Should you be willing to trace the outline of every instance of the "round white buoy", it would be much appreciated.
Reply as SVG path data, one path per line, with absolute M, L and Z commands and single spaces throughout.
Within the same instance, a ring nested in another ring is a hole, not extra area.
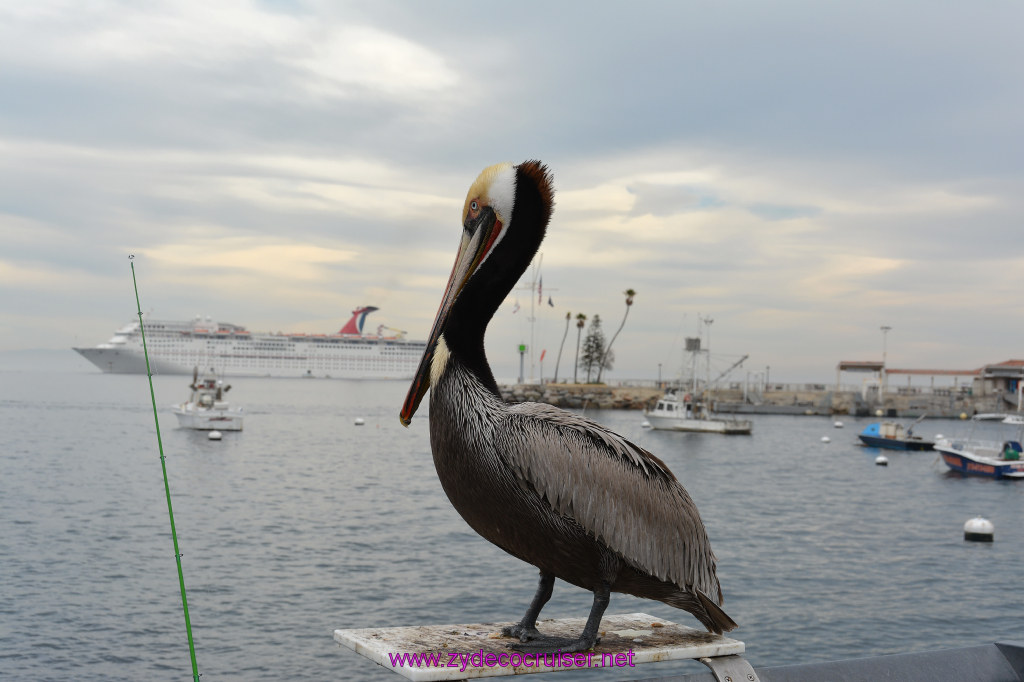
M 644 428 L 651 428 L 651 426 L 650 422 L 645 420 L 645 421 L 642 422 L 641 427 Z
M 364 419 L 360 417 L 357 417 L 354 422 L 355 425 L 364 425 L 365 423 Z
M 880 417 L 882 417 L 884 413 L 883 412 L 881 409 L 877 409 L 875 412 L 875 416 Z
M 935 436 L 935 440 L 938 441 L 943 440 L 944 438 L 943 434 L 936 434 Z
M 964 526 L 964 539 L 967 541 L 992 542 L 994 537 L 994 525 L 988 520 L 980 516 L 967 521 Z
M 878 455 L 875 460 L 875 464 L 881 466 L 888 466 L 888 460 L 885 455 Z
M 215 430 L 208 432 L 208 439 L 211 440 L 218 440 L 218 441 L 222 439 L 222 432 Z
M 835 421 L 833 425 L 835 429 L 836 428 L 843 428 L 844 426 L 843 422 L 841 421 Z
M 821 438 L 821 442 L 825 443 L 829 443 L 830 442 L 830 438 L 828 436 L 824 436 Z

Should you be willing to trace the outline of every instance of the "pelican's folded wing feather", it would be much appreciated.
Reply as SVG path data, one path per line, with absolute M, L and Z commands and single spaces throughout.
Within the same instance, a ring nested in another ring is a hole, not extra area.
M 684 488 L 661 460 L 611 431 L 578 415 L 539 403 L 523 403 L 510 407 L 507 427 L 496 430 L 500 438 L 509 440 L 497 450 L 505 455 L 513 472 L 547 501 L 556 512 L 571 518 L 634 566 L 658 578 L 685 587 L 696 587 L 721 603 L 721 590 L 715 572 L 715 559 L 697 508 Z

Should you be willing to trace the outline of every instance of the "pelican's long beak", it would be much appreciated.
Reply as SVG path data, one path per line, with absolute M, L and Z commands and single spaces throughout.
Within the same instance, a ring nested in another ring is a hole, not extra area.
M 400 414 L 401 423 L 407 427 L 431 384 L 432 367 L 438 343 L 444 331 L 453 306 L 468 281 L 493 249 L 503 229 L 502 223 L 490 207 L 485 206 L 476 214 L 467 216 L 456 260 L 426 344 L 426 349 L 415 374 Z

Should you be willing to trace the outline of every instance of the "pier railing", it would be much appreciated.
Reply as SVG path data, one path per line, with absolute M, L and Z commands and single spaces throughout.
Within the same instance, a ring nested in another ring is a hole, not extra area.
M 776 392 L 805 393 L 830 392 L 862 393 L 865 389 L 864 384 L 840 384 L 821 382 L 749 382 L 735 381 L 733 382 L 720 382 L 712 387 L 713 390 L 726 390 L 745 391 L 750 394 L 760 394 Z M 905 395 L 966 397 L 972 394 L 971 385 L 949 386 L 898 386 L 891 382 L 885 387 L 884 394 Z M 634 379 L 625 378 L 608 380 L 605 384 L 610 388 L 634 388 L 665 389 L 679 385 L 678 380 Z M 703 389 L 703 381 L 698 381 L 699 389 Z M 689 384 L 684 381 L 683 388 L 688 388 Z M 544 385 L 550 384 L 550 380 L 544 380 Z M 571 383 L 563 380 L 558 383 Z

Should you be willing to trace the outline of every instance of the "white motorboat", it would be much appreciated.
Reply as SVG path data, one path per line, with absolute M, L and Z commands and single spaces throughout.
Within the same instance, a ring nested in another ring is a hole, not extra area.
M 694 432 L 703 432 L 736 435 L 749 435 L 752 430 L 752 421 L 732 418 L 727 418 L 711 413 L 706 403 L 693 400 L 690 394 L 685 394 L 681 401 L 676 393 L 670 391 L 656 403 L 654 410 L 645 411 L 645 416 L 652 429 Z
M 223 396 L 232 386 L 224 385 L 222 380 L 218 379 L 212 368 L 199 379 L 197 367 L 193 374 L 193 381 L 190 386 L 191 392 L 189 400 L 173 407 L 173 410 L 182 428 L 213 431 L 240 431 L 243 427 L 242 408 L 231 408 Z

